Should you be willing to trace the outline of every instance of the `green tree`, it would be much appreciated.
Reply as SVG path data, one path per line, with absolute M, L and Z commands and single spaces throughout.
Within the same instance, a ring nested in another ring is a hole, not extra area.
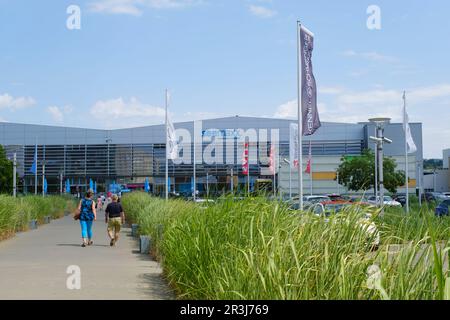
M 0 193 L 8 193 L 8 194 L 12 193 L 13 183 L 13 162 L 7 159 L 6 152 L 4 148 L 0 144 Z
M 342 157 L 340 166 L 339 166 L 338 170 L 339 183 L 345 186 L 350 190 L 355 191 L 368 190 L 374 187 L 375 183 L 375 158 L 373 150 L 364 150 L 361 156 L 350 157 L 346 156 Z M 384 186 L 389 192 L 394 193 L 396 192 L 398 187 L 403 186 L 405 182 L 405 175 L 403 171 L 396 171 L 397 164 L 395 160 L 386 156 L 383 161 L 384 181 Z

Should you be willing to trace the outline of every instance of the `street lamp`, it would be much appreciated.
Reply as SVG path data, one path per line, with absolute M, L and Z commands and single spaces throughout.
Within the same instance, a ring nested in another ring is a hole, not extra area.
M 389 144 L 393 142 L 393 141 L 385 137 L 384 136 L 384 130 L 386 126 L 390 123 L 391 118 L 385 118 L 379 117 L 381 118 L 373 118 L 368 120 L 375 125 L 377 130 L 376 129 L 377 137 L 370 137 L 370 140 L 376 143 L 377 147 L 376 156 L 378 160 L 379 190 L 380 204 L 383 211 L 384 205 L 384 185 L 383 162 L 383 146 L 385 142 Z

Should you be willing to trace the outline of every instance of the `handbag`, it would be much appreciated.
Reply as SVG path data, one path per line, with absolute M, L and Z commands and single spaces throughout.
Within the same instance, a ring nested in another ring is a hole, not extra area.
M 79 220 L 81 215 L 81 213 L 79 212 L 77 213 L 75 213 L 74 216 L 74 220 Z

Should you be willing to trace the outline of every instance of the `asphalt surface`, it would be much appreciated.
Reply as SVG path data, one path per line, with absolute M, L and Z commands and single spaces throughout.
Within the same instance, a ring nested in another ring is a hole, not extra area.
M 93 245 L 85 248 L 81 247 L 81 233 L 79 223 L 69 216 L 53 221 L 49 224 L 41 226 L 37 229 L 17 234 L 14 238 L 0 242 L 0 299 L 15 299 L 100 300 L 122 300 L 149 299 L 153 300 L 174 299 L 174 295 L 163 278 L 160 265 L 151 259 L 149 255 L 143 255 L 138 252 L 139 244 L 137 239 L 131 237 L 131 229 L 123 228 L 121 232 L 121 237 L 115 247 L 110 247 L 103 213 L 99 211 L 98 218 L 93 227 Z M 79 266 L 80 278 L 77 277 Z M 67 274 L 69 266 L 76 266 L 71 268 Z M 79 282 L 80 289 L 75 288 Z

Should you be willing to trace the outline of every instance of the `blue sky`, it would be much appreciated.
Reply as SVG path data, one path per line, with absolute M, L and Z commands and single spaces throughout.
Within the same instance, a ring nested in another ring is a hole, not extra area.
M 427 2 L 414 0 L 380 1 L 348 0 L 344 1 L 262 0 L 94 0 L 46 1 L 0 0 L 0 121 L 46 124 L 96 128 L 122 128 L 163 122 L 164 88 L 171 90 L 171 112 L 175 121 L 239 115 L 289 118 L 295 116 L 297 76 L 296 71 L 296 21 L 300 20 L 315 33 L 314 69 L 319 91 L 319 110 L 323 121 L 366 121 L 370 116 L 387 115 L 400 122 L 403 89 L 407 91 L 409 113 L 411 122 L 423 122 L 424 157 L 441 157 L 443 148 L 450 148 L 450 23 L 448 18 L 450 3 L 444 0 Z M 66 28 L 67 8 L 71 3 L 81 7 L 81 30 L 70 30 Z M 381 30 L 369 30 L 366 25 L 368 6 L 374 4 L 381 8 Z

